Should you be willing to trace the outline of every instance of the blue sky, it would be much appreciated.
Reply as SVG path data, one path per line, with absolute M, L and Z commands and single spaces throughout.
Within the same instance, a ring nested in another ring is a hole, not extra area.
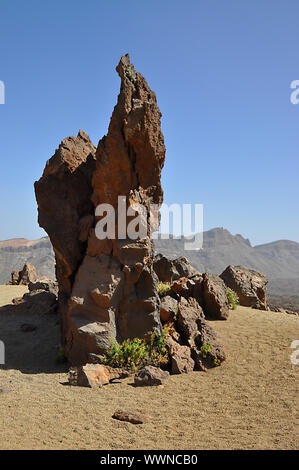
M 62 139 L 69 135 L 76 135 L 80 127 L 87 132 L 95 144 L 106 132 L 119 89 L 120 82 L 115 69 L 121 55 L 129 52 L 136 69 L 142 73 L 158 96 L 158 103 L 163 115 L 162 124 L 167 151 L 163 179 L 166 203 L 204 203 L 204 230 L 219 226 L 249 238 L 254 245 L 280 239 L 299 240 L 298 195 L 299 107 L 290 103 L 290 83 L 299 78 L 298 27 L 299 4 L 297 0 L 202 0 L 152 0 L 148 1 L 54 0 L 41 2 L 36 0 L 0 0 L 0 78 L 6 85 L 6 104 L 0 106 L 0 240 L 16 237 L 37 238 L 44 233 L 38 226 L 33 182 L 40 177 L 47 159 L 52 155 Z

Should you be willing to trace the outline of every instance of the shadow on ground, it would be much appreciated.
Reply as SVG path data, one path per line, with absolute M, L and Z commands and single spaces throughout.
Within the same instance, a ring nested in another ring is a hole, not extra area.
M 60 329 L 59 318 L 57 314 L 39 314 L 28 309 L 24 308 L 24 303 L 17 305 L 8 305 L 0 307 L 0 340 L 5 344 L 5 365 L 0 366 L 1 369 L 9 370 L 12 369 L 21 371 L 23 373 L 33 374 L 46 373 L 56 373 L 66 370 L 66 364 L 56 364 L 55 360 L 58 350 L 60 339 Z M 36 326 L 36 331 L 23 332 L 21 326 L 24 324 L 28 324 Z

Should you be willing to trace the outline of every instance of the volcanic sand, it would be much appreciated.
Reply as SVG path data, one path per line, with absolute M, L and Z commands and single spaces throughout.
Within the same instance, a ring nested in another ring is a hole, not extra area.
M 132 377 L 96 390 L 68 385 L 65 365 L 56 366 L 54 360 L 59 342 L 59 323 L 56 315 L 26 315 L 12 312 L 11 307 L 0 307 L 0 339 L 6 344 L 6 366 L 0 366 L 0 412 L 1 419 L 0 449 L 219 449 L 298 449 L 298 379 L 299 365 L 293 365 L 290 360 L 291 342 L 299 337 L 299 318 L 291 315 L 260 311 L 242 307 L 231 313 L 228 321 L 210 322 L 224 346 L 228 359 L 222 366 L 210 370 L 206 373 L 198 372 L 170 377 L 163 388 L 148 387 L 136 388 L 132 386 Z M 111 416 L 116 409 L 141 411 L 146 417 L 146 422 L 140 426 L 114 420 Z M 27 288 L 11 286 L 0 286 L 0 305 L 6 304 L 14 297 L 22 295 Z M 37 327 L 37 331 L 24 333 L 20 329 L 21 323 L 34 323 Z

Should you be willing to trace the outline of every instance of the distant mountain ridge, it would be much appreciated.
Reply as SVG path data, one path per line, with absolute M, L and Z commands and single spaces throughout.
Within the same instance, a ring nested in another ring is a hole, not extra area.
M 48 237 L 44 237 L 37 240 L 29 240 L 21 238 L 2 241 L 0 241 L 0 284 L 6 284 L 10 279 L 11 270 L 20 270 L 27 261 L 31 263 L 36 267 L 37 273 L 41 276 L 46 276 L 50 278 L 55 278 L 55 258 L 51 243 Z
M 217 273 L 221 273 L 229 264 L 242 265 L 264 272 L 269 279 L 299 279 L 299 243 L 293 241 L 281 240 L 265 244 L 252 247 L 249 240 L 238 234 L 233 236 L 228 230 L 221 228 L 215 228 L 203 233 L 203 249 L 199 251 L 184 251 L 184 239 L 156 240 L 155 243 L 157 252 L 161 252 L 170 257 L 185 256 L 201 272 L 207 271 Z
M 207 271 L 220 274 L 229 264 L 242 265 L 264 272 L 270 281 L 269 286 L 271 292 L 278 294 L 297 294 L 299 285 L 299 243 L 293 241 L 281 240 L 253 247 L 248 239 L 239 234 L 233 235 L 227 230 L 223 228 L 215 228 L 203 233 L 203 249 L 199 251 L 184 251 L 185 238 L 179 239 L 172 238 L 165 240 L 155 240 L 156 253 L 160 252 L 171 258 L 182 256 L 188 258 L 191 264 L 201 272 Z M 0 284 L 7 283 L 10 278 L 10 272 L 22 268 L 23 264 L 28 261 L 35 265 L 39 275 L 43 275 L 53 278 L 55 274 L 55 258 L 49 238 L 45 237 L 38 240 L 14 239 L 0 242 Z

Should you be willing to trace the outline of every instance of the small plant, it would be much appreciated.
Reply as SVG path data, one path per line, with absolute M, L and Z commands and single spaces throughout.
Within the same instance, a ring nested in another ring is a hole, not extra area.
M 212 366 L 216 367 L 221 365 L 221 364 L 220 360 L 215 357 L 211 354 L 211 346 L 208 344 L 203 344 L 200 349 L 201 354 L 203 358 L 207 360 L 210 364 Z
M 153 365 L 158 366 L 162 364 L 166 364 L 168 361 L 168 354 L 166 341 L 166 337 L 168 333 L 168 329 L 164 328 L 160 336 L 155 330 L 148 341 L 138 338 L 128 339 L 119 344 L 112 340 L 110 349 L 106 354 L 104 362 L 107 365 L 118 368 L 123 368 L 134 371 L 138 370 L 147 365 Z
M 57 364 L 63 364 L 67 362 L 67 358 L 65 353 L 65 349 L 61 346 L 59 346 L 58 351 L 54 359 L 54 362 Z
M 148 353 L 146 345 L 144 341 L 138 338 L 131 339 L 133 340 L 128 339 L 124 341 L 120 344 L 118 344 L 111 340 L 111 346 L 110 350 L 106 353 L 105 363 L 113 367 L 122 368 L 126 368 L 132 370 L 136 370 L 146 364 L 148 356 Z
M 237 294 L 232 290 L 228 288 L 227 287 L 226 293 L 230 309 L 235 310 L 237 307 L 239 300 Z
M 200 349 L 201 353 L 203 358 L 207 358 L 211 350 L 211 346 L 207 344 L 203 344 Z
M 166 283 L 159 282 L 157 286 L 158 295 L 161 296 L 165 296 L 171 289 L 170 285 Z

